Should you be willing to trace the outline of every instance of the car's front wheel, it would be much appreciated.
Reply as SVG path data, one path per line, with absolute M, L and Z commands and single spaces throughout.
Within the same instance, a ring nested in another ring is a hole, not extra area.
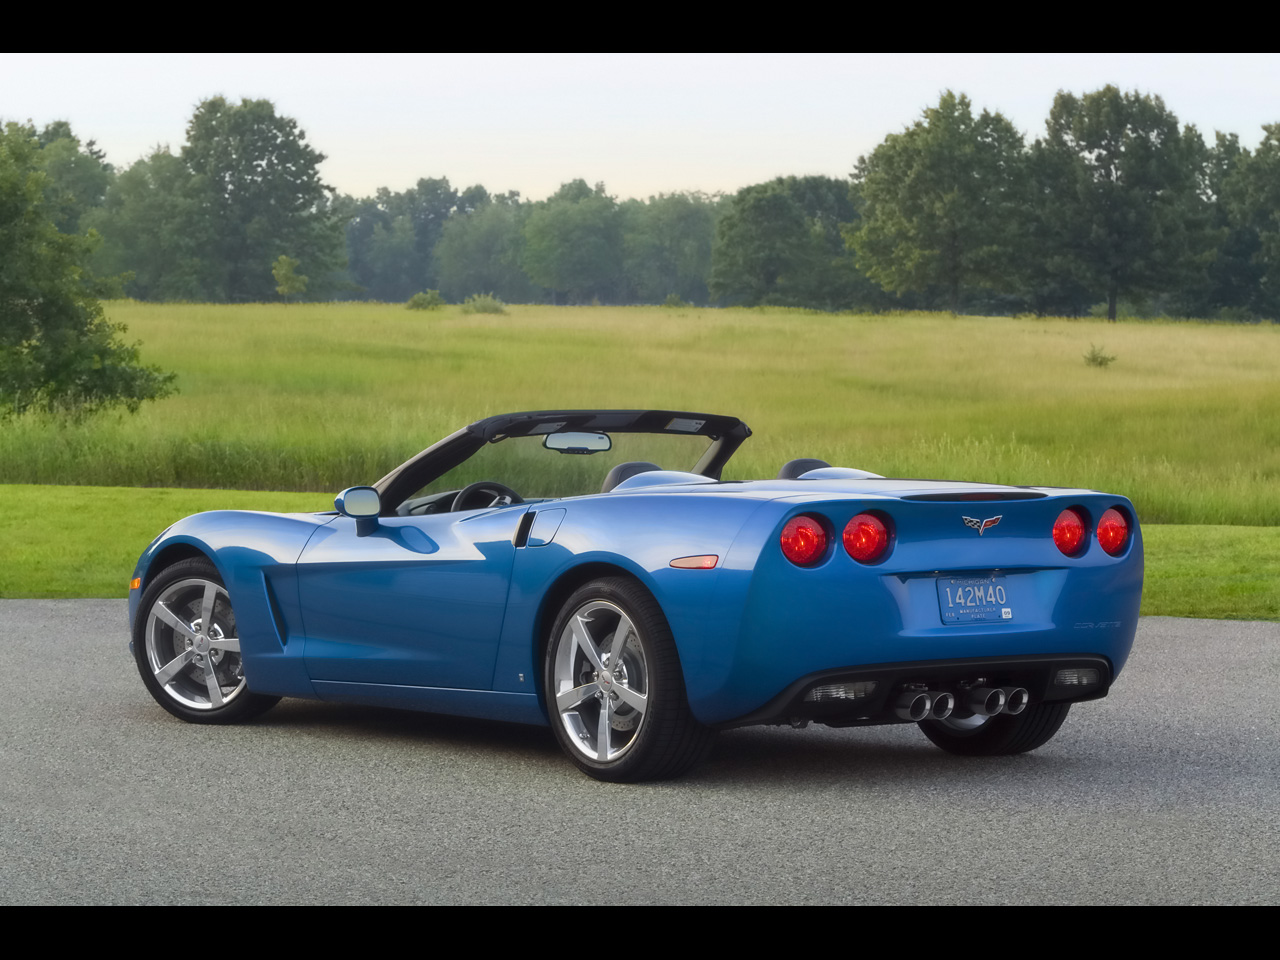
M 934 744 L 951 753 L 972 756 L 990 756 L 1015 754 L 1034 750 L 1050 740 L 1059 730 L 1069 711 L 1070 703 L 1052 702 L 1031 705 L 1017 715 L 1003 714 L 987 717 L 976 715 L 965 718 L 950 717 L 940 720 L 924 720 L 919 725 L 922 731 Z
M 185 721 L 200 723 L 230 723 L 249 719 L 274 705 L 280 698 L 254 694 L 247 689 L 235 616 L 228 593 L 215 567 L 208 560 L 193 558 L 174 564 L 158 574 L 144 592 L 133 627 L 133 651 L 146 688 L 163 708 Z
M 679 776 L 705 757 L 715 733 L 694 719 L 688 705 L 679 658 L 669 626 L 657 602 L 640 584 L 625 578 L 607 578 L 591 582 L 574 593 L 564 605 L 548 639 L 544 668 L 544 689 L 549 716 L 560 744 L 579 768 L 596 779 L 619 782 L 664 779 Z

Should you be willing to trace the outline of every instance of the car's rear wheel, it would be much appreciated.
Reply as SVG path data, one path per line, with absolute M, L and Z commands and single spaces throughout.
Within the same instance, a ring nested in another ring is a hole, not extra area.
M 671 630 L 656 600 L 639 584 L 623 577 L 592 581 L 574 593 L 563 606 L 547 642 L 544 670 L 544 690 L 549 716 L 560 744 L 579 768 L 596 779 L 619 782 L 665 779 L 680 775 L 705 757 L 715 733 L 696 721 L 689 708 L 680 663 Z
M 934 744 L 951 753 L 972 756 L 1008 755 L 1034 750 L 1050 740 L 1059 730 L 1069 711 L 1070 703 L 1040 703 L 1031 705 L 1017 715 L 1004 714 L 988 717 L 974 715 L 963 718 L 950 717 L 942 720 L 927 720 L 919 723 L 921 730 Z
M 173 715 L 195 723 L 232 723 L 253 717 L 274 705 L 280 698 L 258 695 L 247 689 L 235 616 L 228 593 L 215 567 L 205 559 L 193 558 L 174 564 L 157 575 L 145 591 L 134 623 L 133 650 L 142 679 L 155 700 Z

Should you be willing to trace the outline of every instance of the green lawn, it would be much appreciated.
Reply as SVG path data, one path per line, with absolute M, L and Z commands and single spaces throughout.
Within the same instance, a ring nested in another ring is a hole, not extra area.
M 124 597 L 137 559 L 149 542 L 175 521 L 192 513 L 217 509 L 253 509 L 282 512 L 332 509 L 332 495 L 226 490 L 20 485 L 0 485 L 0 495 L 7 508 L 0 512 L 0 598 L 31 597 Z
M 213 490 L 7 485 L 0 487 L 5 509 L 0 515 L 0 597 L 124 597 L 136 559 L 152 538 L 176 519 L 195 512 L 214 509 L 259 509 L 281 512 L 332 509 L 331 494 Z M 1144 525 L 1147 570 L 1142 614 L 1213 618 L 1280 620 L 1280 527 Z
M 1274 527 L 1144 525 L 1146 571 L 1142 614 L 1219 619 L 1280 620 L 1280 528 Z

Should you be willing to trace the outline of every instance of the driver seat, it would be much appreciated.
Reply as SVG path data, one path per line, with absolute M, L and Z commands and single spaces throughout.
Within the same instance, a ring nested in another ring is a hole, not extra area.
M 619 484 L 628 479 L 641 473 L 661 470 L 662 468 L 654 463 L 646 461 L 630 461 L 617 464 L 607 474 L 603 484 L 601 492 L 606 493 L 611 491 Z

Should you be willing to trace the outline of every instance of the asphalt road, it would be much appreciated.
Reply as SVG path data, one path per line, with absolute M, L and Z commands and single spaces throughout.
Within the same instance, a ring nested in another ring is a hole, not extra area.
M 1280 903 L 1280 623 L 1143 619 L 1133 657 L 1108 699 L 1077 707 L 1055 740 L 1029 756 L 977 760 L 949 757 L 909 725 L 849 730 L 753 728 L 722 734 L 712 760 L 679 782 L 636 786 L 604 785 L 585 778 L 560 755 L 549 730 L 289 700 L 250 725 L 225 728 L 184 725 L 151 702 L 126 651 L 123 601 L 0 601 L 0 903 L 284 904 L 289 903 L 863 904 L 868 903 Z

